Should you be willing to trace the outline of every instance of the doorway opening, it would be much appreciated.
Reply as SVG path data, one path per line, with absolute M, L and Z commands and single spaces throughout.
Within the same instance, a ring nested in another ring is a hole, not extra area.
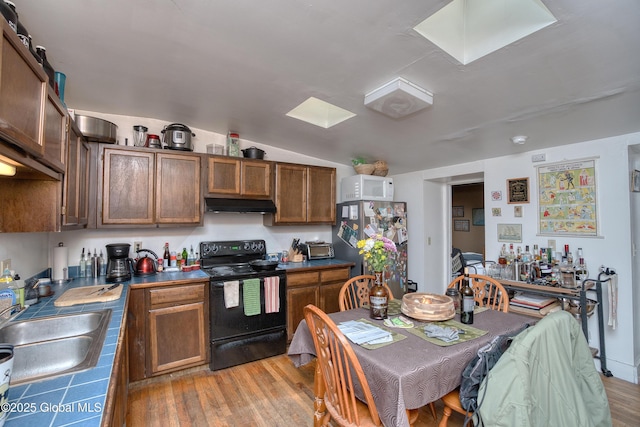
M 451 185 L 451 228 L 450 233 L 451 239 L 452 255 L 461 251 L 462 261 L 462 270 L 466 265 L 471 267 L 470 273 L 484 274 L 485 248 L 485 233 L 484 186 L 483 182 L 470 183 Z M 453 272 L 454 267 L 452 265 L 452 273 L 456 274 L 463 271 Z

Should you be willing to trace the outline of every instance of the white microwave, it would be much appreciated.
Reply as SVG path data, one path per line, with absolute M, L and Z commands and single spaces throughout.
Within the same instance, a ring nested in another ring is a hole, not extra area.
M 392 178 L 361 174 L 343 178 L 341 179 L 341 197 L 342 202 L 357 200 L 390 201 L 393 201 L 394 194 Z

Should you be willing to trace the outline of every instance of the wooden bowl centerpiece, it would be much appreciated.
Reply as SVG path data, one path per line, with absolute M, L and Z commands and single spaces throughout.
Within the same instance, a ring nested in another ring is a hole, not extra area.
M 409 293 L 404 295 L 402 299 L 401 310 L 403 314 L 415 319 L 431 321 L 442 321 L 450 319 L 455 316 L 455 309 L 453 299 L 446 295 L 442 295 L 426 293 Z

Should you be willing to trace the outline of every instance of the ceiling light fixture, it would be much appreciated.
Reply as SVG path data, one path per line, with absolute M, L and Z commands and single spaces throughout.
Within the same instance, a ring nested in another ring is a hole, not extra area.
M 425 108 L 433 104 L 433 94 L 410 82 L 404 79 L 399 77 L 367 94 L 364 101 L 365 106 L 393 118 L 401 118 L 407 116 Z
M 528 138 L 527 136 L 520 135 L 518 136 L 513 136 L 511 139 L 511 140 L 514 144 L 521 145 L 525 144 Z
M 0 162 L 0 175 L 5 176 L 14 176 L 16 173 L 16 169 L 14 166 L 7 164 L 3 162 Z

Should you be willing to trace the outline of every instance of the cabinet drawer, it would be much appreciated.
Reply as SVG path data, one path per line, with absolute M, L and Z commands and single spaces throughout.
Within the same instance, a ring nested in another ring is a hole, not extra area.
M 194 302 L 200 302 L 204 301 L 205 295 L 205 284 L 199 284 L 195 285 L 178 286 L 154 289 L 149 291 L 151 307 L 170 304 L 184 304 Z
M 319 271 L 312 271 L 310 272 L 306 272 L 290 274 L 287 274 L 287 287 L 298 286 L 313 285 L 319 283 Z
M 341 268 L 339 269 L 329 270 L 325 270 L 321 271 L 321 282 L 324 283 L 343 280 L 346 282 L 350 277 L 350 268 Z

